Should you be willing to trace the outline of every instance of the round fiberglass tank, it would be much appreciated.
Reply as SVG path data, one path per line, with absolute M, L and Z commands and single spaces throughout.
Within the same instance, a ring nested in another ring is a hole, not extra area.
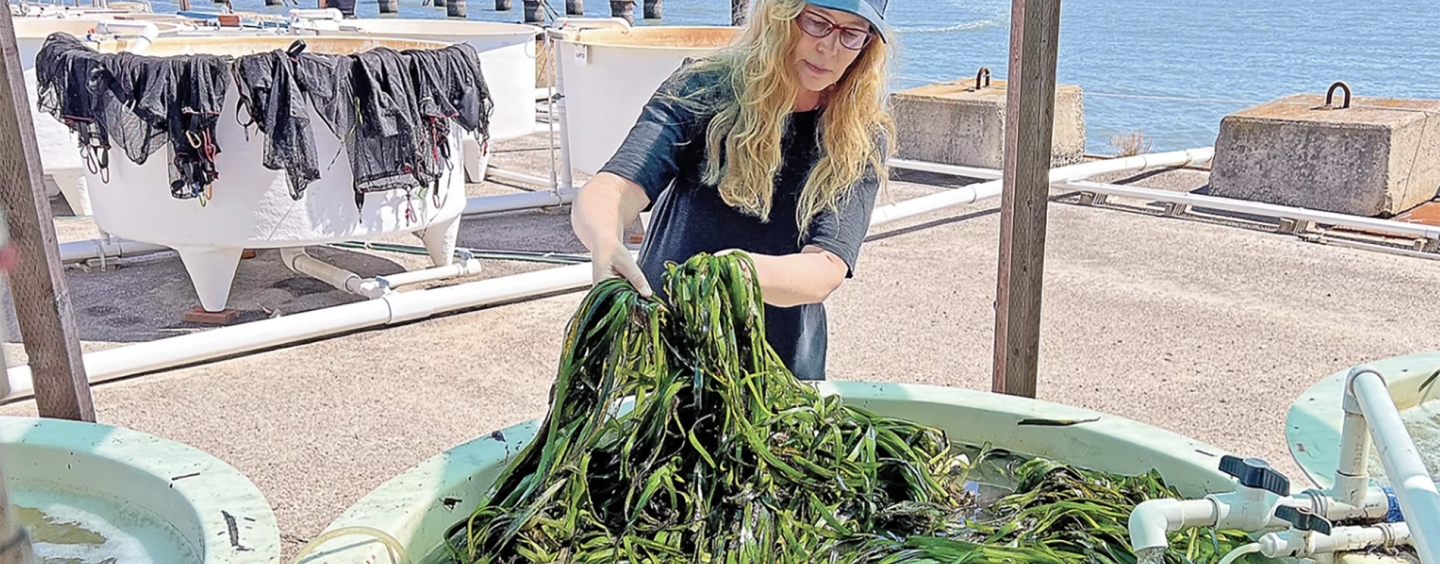
M 848 403 L 886 416 L 897 416 L 943 430 L 950 441 L 978 445 L 988 441 L 996 448 L 1064 461 L 1087 469 L 1134 475 L 1155 469 L 1187 498 L 1234 490 L 1234 481 L 1217 469 L 1224 450 L 1165 430 L 1116 416 L 1039 400 L 946 387 L 858 382 L 817 382 L 821 394 L 841 396 Z M 431 562 L 426 557 L 442 550 L 445 532 L 474 512 L 498 475 L 534 437 L 541 421 L 535 419 L 489 434 L 428 459 L 382 484 L 349 508 L 320 534 L 356 526 L 378 529 L 395 538 L 405 548 L 412 562 Z M 385 546 L 364 535 L 344 535 L 320 544 L 306 564 L 343 564 L 369 561 L 386 562 Z M 1071 425 L 1020 425 L 1026 419 L 1082 421 Z
M 1287 414 L 1285 427 L 1288 446 L 1293 459 L 1311 481 L 1319 488 L 1331 488 L 1340 456 L 1340 447 L 1344 416 L 1343 403 L 1345 386 L 1350 368 L 1330 375 L 1309 388 L 1293 402 Z M 1440 476 L 1440 375 L 1440 351 L 1393 357 L 1366 363 L 1380 373 L 1413 441 L 1432 476 Z M 1369 475 L 1380 485 L 1390 485 L 1386 478 L 1384 465 L 1373 443 L 1367 454 Z
M 152 23 L 159 36 L 170 36 L 185 30 L 186 26 L 172 22 L 140 22 L 129 21 L 113 23 L 105 19 L 95 19 L 71 19 L 28 17 L 12 18 L 22 69 L 24 73 L 32 120 L 43 171 L 52 177 L 72 210 L 78 215 L 90 215 L 92 211 L 90 206 L 86 181 L 81 173 L 84 167 L 74 135 L 61 123 L 50 116 L 38 111 L 35 69 L 35 57 L 47 37 L 58 32 L 84 39 L 92 35 L 107 37 L 137 36 L 143 29 L 136 26 Z
M 740 31 L 739 27 L 686 27 L 659 26 L 649 27 L 584 29 L 555 32 L 558 67 L 558 86 L 562 96 L 565 137 L 562 141 L 568 151 L 571 168 L 593 175 L 611 158 L 640 115 L 642 109 L 660 85 L 689 57 L 703 57 L 730 44 Z
M 219 177 L 213 182 L 208 202 L 171 197 L 166 148 L 151 155 L 142 166 L 134 163 L 117 144 L 109 152 L 108 182 L 86 168 L 95 221 L 103 231 L 123 238 L 170 247 L 178 251 L 204 308 L 207 312 L 224 310 L 235 271 L 244 249 L 298 247 L 355 239 L 365 239 L 396 232 L 419 232 L 436 266 L 450 264 L 461 215 L 466 203 L 461 151 L 450 151 L 449 170 L 441 177 L 438 190 L 427 190 L 422 198 L 398 189 L 364 194 L 363 206 L 357 209 L 350 162 L 341 139 L 334 135 L 312 107 L 307 111 L 321 178 L 309 185 L 300 199 L 291 199 L 287 173 L 262 166 L 266 137 L 253 127 L 247 132 L 237 119 L 238 94 L 232 78 L 215 131 L 215 143 L 220 149 L 214 160 Z M 205 54 L 237 56 L 287 49 L 297 40 L 293 37 L 185 37 L 156 40 L 143 54 L 150 56 Z M 392 39 L 306 38 L 306 53 L 352 54 L 384 46 L 395 50 L 444 48 L 444 43 Z M 459 147 L 463 136 L 458 126 L 450 127 L 449 147 Z
M 268 564 L 280 561 L 280 534 L 271 507 L 257 487 L 230 465 L 193 447 L 124 428 L 59 419 L 0 417 L 0 465 L 10 497 L 12 518 L 28 529 L 38 562 L 110 562 L 132 564 L 193 563 L 214 564 Z
M 539 28 L 528 25 L 474 21 L 403 19 L 383 19 L 321 20 L 302 20 L 291 24 L 292 32 L 330 36 L 386 37 L 441 42 L 452 44 L 467 43 L 480 52 L 481 70 L 494 103 L 494 110 L 490 123 L 491 141 L 502 141 L 529 135 L 535 130 L 536 114 L 536 38 L 541 32 Z

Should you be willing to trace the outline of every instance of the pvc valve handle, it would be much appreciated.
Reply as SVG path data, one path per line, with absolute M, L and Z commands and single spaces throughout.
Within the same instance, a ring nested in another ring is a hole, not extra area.
M 1332 524 L 1324 517 L 1314 513 L 1310 509 L 1290 506 L 1279 506 L 1275 512 L 1275 516 L 1290 523 L 1296 530 L 1317 532 L 1329 536 L 1332 531 Z
M 1224 455 L 1221 460 L 1219 470 L 1237 479 L 1242 486 L 1263 489 L 1282 497 L 1288 497 L 1290 493 L 1290 483 L 1287 477 L 1270 467 L 1264 460 L 1252 457 L 1243 459 L 1230 455 Z

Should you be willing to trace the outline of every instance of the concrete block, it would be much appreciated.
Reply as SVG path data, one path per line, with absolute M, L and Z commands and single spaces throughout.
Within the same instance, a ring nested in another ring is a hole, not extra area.
M 1325 95 L 1299 94 L 1263 104 L 1222 118 L 1210 179 L 1211 195 L 1362 216 L 1392 216 L 1435 197 L 1440 186 L 1440 101 L 1356 97 L 1345 107 L 1346 91 L 1333 89 L 1332 105 L 1327 108 Z
M 889 102 L 898 133 L 897 158 L 956 165 L 999 169 L 1003 167 L 1006 99 L 1006 80 L 988 80 L 977 90 L 975 77 L 962 80 L 928 85 L 893 93 Z M 1082 92 L 1079 86 L 1057 84 L 1051 167 L 1077 163 L 1083 159 L 1086 142 Z

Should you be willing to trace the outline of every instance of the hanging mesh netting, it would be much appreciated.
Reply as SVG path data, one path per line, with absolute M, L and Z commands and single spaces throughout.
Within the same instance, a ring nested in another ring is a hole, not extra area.
M 93 173 L 106 169 L 111 144 L 121 146 L 136 165 L 163 146 L 170 148 L 172 195 L 177 198 L 208 197 L 208 189 L 218 175 L 213 162 L 220 149 L 215 143 L 214 128 L 232 76 L 240 96 L 236 117 L 244 127 L 254 126 L 265 136 L 262 166 L 287 172 L 291 197 L 299 200 L 309 185 L 321 177 L 321 155 L 316 155 L 311 109 L 344 144 L 351 166 L 357 208 L 368 192 L 438 188 L 440 178 L 451 170 L 450 121 L 485 144 L 493 103 L 482 74 L 477 51 L 466 43 L 438 49 L 395 50 L 381 47 L 348 56 L 304 53 L 305 44 L 298 40 L 289 48 L 235 58 L 213 55 L 154 57 L 126 53 L 100 54 L 69 34 L 57 33 L 48 37 L 37 57 L 39 108 L 61 120 L 78 136 L 82 152 Z
M 55 33 L 49 36 L 36 57 L 38 108 L 58 118 L 77 133 L 84 157 L 93 172 L 102 172 L 107 168 L 111 145 L 120 146 L 134 163 L 142 164 L 162 146 L 170 147 L 170 191 L 175 198 L 195 198 L 219 176 L 213 161 L 220 148 L 214 143 L 214 128 L 222 108 L 229 77 L 227 56 L 189 55 L 160 58 L 146 57 L 129 53 L 99 54 L 68 33 Z

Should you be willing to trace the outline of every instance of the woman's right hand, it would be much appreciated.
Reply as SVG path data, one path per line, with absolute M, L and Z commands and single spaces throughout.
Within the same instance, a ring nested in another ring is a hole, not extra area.
M 650 298 L 653 293 L 633 255 L 623 242 L 623 227 L 636 219 L 649 202 L 648 196 L 638 184 L 608 172 L 601 172 L 587 182 L 579 191 L 572 206 L 571 219 L 574 233 L 591 253 L 593 284 L 612 277 L 620 277 L 630 282 L 643 297 Z
M 635 260 L 634 255 L 618 240 L 613 243 L 601 244 L 592 254 L 592 274 L 593 282 L 597 284 L 604 279 L 615 277 L 619 277 L 629 281 L 643 297 L 648 298 L 654 295 L 643 272 Z

